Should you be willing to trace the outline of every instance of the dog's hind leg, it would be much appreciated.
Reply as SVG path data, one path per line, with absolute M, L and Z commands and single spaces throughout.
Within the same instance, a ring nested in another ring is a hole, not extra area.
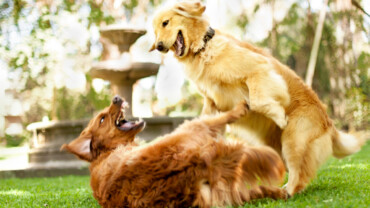
M 290 120 L 282 135 L 282 153 L 286 163 L 289 172 L 289 176 L 287 186 L 287 191 L 291 196 L 298 192 L 302 191 L 307 185 L 313 177 L 315 177 L 316 172 L 319 167 L 332 153 L 332 147 L 330 133 L 329 131 L 325 131 L 311 122 L 309 119 L 302 118 L 298 119 Z
M 209 98 L 205 96 L 204 97 L 203 106 L 201 115 L 212 115 L 217 113 L 217 109 L 214 102 Z

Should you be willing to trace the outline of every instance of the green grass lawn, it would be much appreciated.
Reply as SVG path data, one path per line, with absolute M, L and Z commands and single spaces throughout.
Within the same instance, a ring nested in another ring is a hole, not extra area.
M 89 184 L 89 176 L 64 176 L 66 177 L 48 178 L 13 179 L 6 179 L 0 180 L 0 207 L 33 207 L 99 207 L 99 205 L 93 197 Z
M 341 160 L 331 158 L 320 170 L 317 177 L 303 193 L 296 195 L 286 201 L 280 200 L 276 201 L 268 199 L 258 200 L 243 207 L 370 207 L 370 141 L 360 152 Z M 6 179 L 0 180 L 0 207 L 99 207 L 98 203 L 94 200 L 89 184 L 89 177 L 85 176 L 64 176 L 66 177 L 50 178 L 14 179 Z

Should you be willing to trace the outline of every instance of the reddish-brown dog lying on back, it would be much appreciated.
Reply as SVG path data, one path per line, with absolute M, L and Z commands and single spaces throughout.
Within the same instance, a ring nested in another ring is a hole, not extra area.
M 94 196 L 103 207 L 204 207 L 234 205 L 240 205 L 253 199 L 265 197 L 285 199 L 287 195 L 285 190 L 272 186 L 272 183 L 281 183 L 285 173 L 284 165 L 278 154 L 268 147 L 248 147 L 242 143 L 225 141 L 222 135 L 226 124 L 234 122 L 249 111 L 243 102 L 230 111 L 211 117 L 204 117 L 185 122 L 172 133 L 145 145 L 139 147 L 134 141 L 135 137 L 145 126 L 144 121 L 132 122 L 124 120 L 124 110 L 125 102 L 120 98 L 116 96 L 113 100 L 111 105 L 93 118 L 78 138 L 62 147 L 82 159 L 90 162 L 91 184 Z M 260 182 L 266 183 L 266 186 L 259 185 Z

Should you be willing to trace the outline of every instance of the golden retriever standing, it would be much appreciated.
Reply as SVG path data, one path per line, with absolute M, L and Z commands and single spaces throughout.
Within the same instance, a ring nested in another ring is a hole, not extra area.
M 98 200 L 99 204 L 105 207 L 161 207 L 204 207 L 234 205 L 240 205 L 255 198 L 269 197 L 277 199 L 285 199 L 287 195 L 286 191 L 270 185 L 275 182 L 281 183 L 285 174 L 285 170 L 283 162 L 275 151 L 268 147 L 249 147 L 241 143 L 228 143 L 222 136 L 225 125 L 234 121 L 247 113 L 247 108 L 245 103 L 240 104 L 230 111 L 213 117 L 205 117 L 186 122 L 179 127 L 172 133 L 143 146 L 138 146 L 134 141 L 135 135 L 141 131 L 145 125 L 143 121 L 131 122 L 124 119 L 124 109 L 125 103 L 120 97 L 115 97 L 111 105 L 92 119 L 79 137 L 70 143 L 61 147 L 85 160 L 91 162 L 90 170 L 91 174 L 91 185 L 94 197 Z M 260 181 L 267 182 L 267 186 L 257 185 Z
M 252 111 L 232 125 L 232 131 L 241 138 L 248 139 L 251 143 L 271 146 L 281 154 L 289 171 L 289 179 L 287 185 L 287 191 L 291 195 L 304 189 L 316 172 L 319 166 L 332 154 L 336 157 L 340 158 L 356 152 L 361 148 L 361 142 L 352 136 L 338 131 L 328 117 L 325 108 L 317 96 L 292 70 L 261 50 L 247 43 L 242 42 L 217 30 L 212 29 L 203 14 L 205 7 L 202 3 L 195 1 L 182 1 L 156 15 L 153 22 L 156 41 L 151 50 L 156 49 L 162 52 L 173 50 L 176 58 L 186 66 L 185 71 L 190 79 L 196 84 L 204 99 L 203 114 L 227 111 L 243 100 L 247 101 Z

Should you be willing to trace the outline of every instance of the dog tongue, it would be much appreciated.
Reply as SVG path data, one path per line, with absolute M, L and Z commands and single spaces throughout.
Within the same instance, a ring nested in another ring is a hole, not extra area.
M 126 122 L 119 127 L 123 128 L 130 128 L 135 124 L 132 122 Z
M 177 56 L 180 56 L 182 52 L 183 45 L 183 41 L 181 35 L 178 35 L 174 46 L 175 46 L 176 52 L 175 52 Z

